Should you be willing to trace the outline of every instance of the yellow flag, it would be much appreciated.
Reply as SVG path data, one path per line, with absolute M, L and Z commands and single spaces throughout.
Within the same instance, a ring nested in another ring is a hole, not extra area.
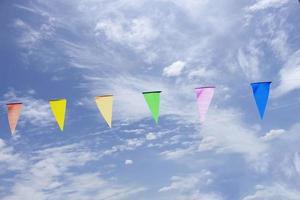
M 57 100 L 51 100 L 49 101 L 50 105 L 51 108 L 55 118 L 62 132 L 64 128 L 65 115 L 67 100 L 65 99 L 59 99 Z
M 111 129 L 112 125 L 112 113 L 113 101 L 113 97 L 112 95 L 109 95 L 105 96 L 99 96 L 95 97 L 95 99 L 97 106 L 99 110 L 106 122 L 109 126 Z

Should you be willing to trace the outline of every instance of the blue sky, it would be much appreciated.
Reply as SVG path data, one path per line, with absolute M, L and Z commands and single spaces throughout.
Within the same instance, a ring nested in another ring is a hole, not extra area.
M 217 1 L 203 0 L 68 0 L 64 1 L 52 0 L 2 0 L 0 4 L 0 65 L 0 104 L 0 134 L 0 198 L 6 200 L 28 199 L 129 200 L 133 199 L 184 200 L 299 200 L 300 196 L 299 101 L 300 77 L 300 17 L 299 13 L 300 5 L 297 0 L 221 0 Z M 270 97 L 264 120 L 260 120 L 249 84 L 257 81 L 272 81 Z M 204 125 L 199 123 L 194 87 L 216 85 L 216 91 Z M 94 96 L 114 94 L 113 128 L 109 129 L 100 115 L 94 102 Z M 64 132 L 60 133 L 47 101 L 54 98 L 68 98 L 68 107 Z M 154 124 L 141 92 L 161 89 L 161 113 L 158 125 Z M 12 137 L 9 131 L 5 103 L 21 100 L 24 106 L 18 126 L 16 136 Z

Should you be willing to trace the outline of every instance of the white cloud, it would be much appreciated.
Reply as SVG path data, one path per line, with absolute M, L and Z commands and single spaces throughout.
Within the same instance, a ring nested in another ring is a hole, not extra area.
M 261 74 L 259 69 L 261 51 L 259 49 L 256 45 L 256 42 L 258 42 L 254 40 L 250 42 L 249 41 L 249 46 L 244 49 L 239 49 L 238 52 L 237 56 L 238 62 L 244 73 L 245 73 L 246 77 L 251 79 L 256 80 L 260 79 Z
M 293 163 L 294 161 L 294 164 L 295 168 L 298 173 L 299 177 L 300 175 L 300 154 L 299 153 L 295 153 Z
M 272 130 L 274 129 L 271 130 L 265 134 L 266 135 L 261 138 L 265 141 L 267 141 L 272 140 L 279 137 L 280 136 L 285 133 L 285 130 L 281 129 Z
M 134 138 L 132 139 L 128 139 L 124 141 L 122 141 L 123 143 L 121 144 L 112 146 L 111 148 L 104 151 L 100 154 L 98 154 L 99 157 L 106 156 L 118 153 L 119 152 L 127 151 L 131 151 L 135 150 L 139 147 L 143 145 L 145 143 L 145 139 L 143 138 Z
M 257 11 L 266 9 L 271 8 L 277 8 L 281 7 L 290 1 L 288 0 L 256 0 L 256 3 L 248 7 L 248 10 L 251 11 Z
M 194 146 L 192 146 L 188 148 L 178 148 L 174 149 L 161 152 L 160 155 L 164 157 L 165 159 L 176 160 L 177 160 L 184 157 L 192 155 L 196 152 L 196 150 Z
M 297 50 L 290 56 L 284 66 L 280 71 L 279 73 L 280 79 L 280 83 L 273 93 L 273 97 L 278 97 L 283 95 L 289 92 L 291 92 L 300 88 L 300 78 L 299 80 L 300 74 L 300 50 Z
M 155 28 L 150 18 L 142 17 L 130 20 L 127 20 L 122 18 L 118 18 L 118 20 L 103 20 L 98 22 L 95 28 L 96 36 L 104 32 L 107 38 L 115 42 L 121 43 L 140 50 L 145 49 L 148 45 L 148 43 L 154 40 L 158 36 L 158 32 Z
M 269 148 L 267 144 L 265 143 L 258 137 L 253 129 L 242 122 L 240 117 L 242 113 L 232 110 L 224 110 L 220 109 L 210 108 L 210 113 L 207 118 L 204 124 L 202 124 L 201 129 L 195 137 L 192 143 L 186 148 L 179 148 L 165 151 L 160 154 L 166 158 L 166 159 L 179 160 L 179 158 L 183 158 L 192 157 L 196 154 L 200 152 L 207 151 L 212 151 L 219 154 L 238 153 L 244 156 L 247 162 L 251 163 L 252 167 L 259 169 L 259 164 L 263 165 L 260 167 L 265 167 L 265 159 L 264 154 Z
M 298 190 L 294 190 L 291 188 L 283 184 L 276 183 L 270 186 L 258 186 L 256 192 L 252 195 L 247 196 L 242 199 L 245 200 L 272 200 L 277 199 L 294 200 L 298 200 L 300 195 L 300 193 Z
M 288 38 L 288 34 L 287 32 L 283 30 L 280 30 L 274 33 L 275 37 L 270 41 L 271 45 L 275 51 L 279 56 L 281 58 L 284 60 L 289 56 L 289 51 L 290 53 L 289 47 L 287 42 Z
M 204 125 L 203 125 L 201 133 L 203 137 L 213 137 L 217 140 L 212 143 L 216 146 L 216 152 L 221 153 L 234 152 L 243 154 L 250 159 L 258 158 L 261 154 L 267 150 L 267 145 L 262 142 L 252 129 L 242 122 L 240 117 L 240 113 L 234 110 L 226 110 L 216 109 L 218 110 L 211 109 L 211 115 L 209 115 Z
M 22 36 L 19 40 L 20 45 L 26 47 L 26 45 L 31 46 L 35 44 L 40 38 L 41 37 L 39 32 L 35 30 L 22 20 L 20 19 L 16 19 L 15 22 L 15 27 L 20 28 L 24 30 L 24 32 Z
M 176 197 L 174 197 L 174 200 L 197 200 L 195 199 L 200 200 L 223 200 L 222 196 L 219 195 L 214 193 L 206 193 L 196 192 L 190 195 L 180 195 Z
M 202 170 L 201 173 L 197 174 L 192 174 L 184 176 L 175 176 L 171 177 L 171 182 L 169 186 L 166 186 L 159 189 L 159 192 L 174 191 L 178 191 L 183 192 L 193 190 L 197 187 L 202 184 L 205 185 L 210 184 L 211 180 L 211 172 L 204 170 Z
M 166 199 L 183 200 L 222 200 L 223 198 L 215 193 L 210 192 L 205 188 L 208 186 L 212 184 L 214 180 L 213 175 L 210 171 L 204 170 L 203 169 L 200 173 L 186 174 L 182 176 L 172 176 L 170 185 L 160 188 L 159 191 L 161 195 L 161 199 L 165 199 L 165 198 L 162 197 L 167 194 L 167 198 Z
M 209 4 L 210 1 L 208 0 L 204 0 L 200 1 L 196 0 L 166 0 L 164 1 L 169 1 L 176 4 L 177 6 L 186 12 L 186 14 L 194 19 L 198 19 L 200 17 L 200 13 L 202 13 Z
M 134 198 L 133 195 L 137 194 L 146 190 L 142 187 L 121 186 L 117 184 L 112 181 L 108 181 L 101 177 L 101 174 L 97 173 L 87 173 L 78 175 L 74 173 L 67 176 L 66 185 L 57 190 L 57 193 L 51 194 L 51 198 L 56 199 L 80 199 L 84 200 L 95 199 L 109 199 L 116 200 L 123 199 Z
M 9 171 L 22 170 L 25 168 L 26 160 L 23 159 L 22 155 L 15 152 L 13 148 L 7 145 L 4 140 L 0 139 L 0 174 L 7 172 L 9 169 Z
M 179 76 L 182 72 L 182 71 L 184 68 L 186 64 L 185 62 L 179 60 L 175 62 L 168 66 L 163 69 L 163 75 L 167 77 Z
M 81 144 L 73 144 L 71 145 L 67 145 L 55 147 L 51 147 L 41 150 L 36 151 L 33 156 L 29 156 L 22 171 L 13 181 L 10 193 L 6 193 L 6 196 L 2 196 L 2 199 L 6 200 L 21 199 L 28 200 L 33 198 L 42 200 L 51 198 L 52 199 L 115 199 L 113 200 L 128 198 L 146 189 L 143 187 L 131 186 L 128 184 L 125 185 L 119 184 L 114 181 L 105 179 L 98 173 L 91 173 L 87 172 L 81 173 L 72 170 L 78 167 L 82 167 L 91 161 L 94 161 L 98 156 Z
M 277 57 L 283 61 L 285 61 L 289 55 L 290 53 L 290 47 L 288 42 L 289 38 L 289 33 L 288 20 L 284 17 L 282 12 L 278 13 L 280 14 L 276 13 L 277 14 L 270 13 L 263 18 L 258 25 L 257 34 L 257 40 L 261 39 L 261 41 L 263 41 L 270 45 L 270 46 Z
M 50 16 L 45 12 L 39 11 L 35 12 L 39 12 L 39 16 L 44 19 L 41 24 L 35 24 L 34 26 L 30 23 L 24 21 L 24 20 L 20 19 L 16 19 L 14 22 L 14 26 L 20 30 L 21 30 L 21 35 L 17 40 L 18 44 L 22 47 L 28 49 L 30 53 L 30 51 L 34 50 L 41 41 L 51 38 L 55 31 L 55 23 L 56 19 L 55 18 Z
M 212 150 L 216 148 L 218 144 L 217 139 L 215 136 L 206 136 L 208 137 L 204 137 L 201 141 L 199 145 L 199 149 L 200 153 L 202 151 L 208 151 Z
M 157 139 L 157 138 L 156 134 L 155 134 L 151 132 L 147 134 L 146 137 L 147 140 L 153 140 Z
M 125 160 L 125 165 L 132 165 L 133 163 L 133 161 L 131 160 Z
M 201 78 L 210 79 L 216 77 L 217 73 L 217 71 L 211 69 L 207 69 L 207 68 L 202 67 L 194 70 L 191 70 L 188 75 L 189 80 L 190 79 L 197 78 Z
M 56 181 L 57 177 L 62 175 L 70 168 L 68 167 L 82 165 L 90 159 L 86 157 L 85 153 L 81 154 L 79 149 L 73 151 L 75 147 L 80 147 L 75 145 L 70 145 L 68 146 L 50 148 L 36 152 L 38 156 L 35 156 L 27 160 L 26 161 L 26 166 L 22 172 L 14 181 L 12 188 L 11 195 L 2 198 L 5 199 L 19 199 L 21 198 L 25 200 L 34 198 L 41 199 L 47 199 L 47 194 L 43 191 L 47 189 L 49 190 L 54 189 L 60 185 L 60 183 Z
M 296 180 L 300 173 L 299 168 L 300 165 L 299 160 L 299 154 L 298 147 L 299 139 L 298 135 L 300 128 L 299 124 L 294 124 L 289 130 L 281 131 L 282 133 L 278 135 L 274 131 L 276 140 L 272 140 L 272 136 L 267 142 L 271 144 L 269 149 L 267 152 L 269 155 L 267 159 L 270 164 L 268 171 L 268 173 L 276 175 L 280 174 L 280 176 L 285 177 L 283 180 L 286 182 L 284 182 L 288 187 L 294 184 L 290 185 L 290 181 L 285 180 L 286 177 L 289 180 L 295 179 Z M 284 145 L 284 151 L 282 148 Z M 276 164 L 271 163 L 277 163 Z

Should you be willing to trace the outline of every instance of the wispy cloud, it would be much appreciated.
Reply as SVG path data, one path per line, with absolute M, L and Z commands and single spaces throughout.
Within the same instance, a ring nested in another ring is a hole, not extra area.
M 186 148 L 182 148 L 170 150 L 161 153 L 168 159 L 177 159 L 195 155 L 196 154 L 201 152 L 212 151 L 219 154 L 238 153 L 245 156 L 246 160 L 251 163 L 255 163 L 255 160 L 259 160 L 260 156 L 268 149 L 268 145 L 267 145 L 259 139 L 259 137 L 255 136 L 255 131 L 251 127 L 247 127 L 240 119 L 239 113 L 234 111 L 218 109 L 214 111 L 216 115 L 210 114 L 198 133 L 198 137 L 195 138 L 192 144 L 191 144 Z M 218 119 L 214 118 L 218 116 Z
M 274 97 L 278 97 L 283 95 L 289 92 L 296 90 L 300 88 L 300 81 L 299 77 L 300 73 L 300 60 L 299 58 L 300 54 L 300 50 L 297 50 L 290 56 L 285 64 L 279 73 L 280 78 L 280 82 L 279 86 L 275 89 L 274 96 Z
M 248 9 L 251 11 L 257 11 L 266 9 L 271 8 L 277 8 L 282 6 L 289 2 L 289 0 L 256 0 L 255 4 L 251 5 Z
M 255 43 L 257 41 L 251 41 L 246 49 L 240 49 L 238 52 L 238 56 L 237 56 L 239 64 L 241 67 L 246 76 L 247 77 L 251 80 L 258 80 L 260 79 L 262 74 L 261 73 L 259 66 L 260 62 L 260 57 L 262 53 Z
M 179 176 L 175 176 L 171 177 L 171 181 L 172 181 L 169 186 L 162 187 L 159 191 L 162 192 L 171 191 L 169 190 L 182 191 L 187 191 L 193 189 L 194 189 L 198 186 L 199 183 L 204 185 L 208 184 L 212 181 L 209 177 L 211 176 L 211 172 L 204 170 L 199 174 L 192 174 L 188 176 L 181 177 Z
M 279 199 L 283 198 L 289 200 L 294 200 L 298 199 L 300 194 L 298 190 L 294 189 L 292 189 L 283 184 L 282 184 L 279 183 L 268 186 L 258 185 L 256 187 L 256 192 L 252 195 L 246 196 L 248 197 L 243 198 L 243 200 L 257 200 L 262 199 L 266 200 Z
M 151 42 L 158 36 L 158 32 L 155 28 L 151 19 L 144 17 L 140 18 L 136 18 L 129 21 L 122 18 L 118 18 L 114 21 L 109 20 L 105 20 L 97 22 L 95 29 L 96 36 L 100 35 L 103 32 L 107 38 L 115 42 L 127 45 L 138 50 L 142 50 L 146 48 L 149 44 Z
M 25 161 L 24 171 L 13 179 L 14 183 L 10 194 L 1 197 L 4 199 L 30 199 L 34 198 L 39 199 L 47 199 L 52 198 L 56 199 L 69 198 L 89 199 L 93 198 L 100 199 L 123 199 L 136 194 L 145 190 L 145 187 L 122 186 L 122 185 L 109 180 L 104 179 L 101 174 L 93 172 L 79 173 L 73 170 L 77 167 L 83 166 L 95 159 L 92 152 L 84 148 L 79 144 L 74 144 L 57 147 L 52 147 L 36 151 L 33 157 Z
M 281 136 L 281 135 L 285 133 L 285 130 L 281 129 L 273 130 L 274 129 L 270 130 L 270 131 L 266 133 L 266 135 L 261 138 L 266 141 L 274 139 Z
M 181 200 L 186 199 L 215 200 L 219 200 L 223 199 L 221 196 L 216 194 L 212 192 L 208 192 L 208 191 L 203 188 L 205 188 L 211 184 L 214 180 L 213 179 L 213 175 L 210 171 L 204 170 L 203 169 L 200 173 L 194 174 L 188 174 L 184 176 L 172 176 L 170 185 L 160 188 L 159 191 L 162 195 L 165 193 L 170 193 L 168 198 L 172 197 L 172 199 Z M 202 192 L 204 190 L 207 192 Z
M 25 9 L 30 11 L 34 13 L 44 19 L 41 24 L 35 24 L 27 22 L 21 19 L 15 19 L 14 24 L 15 27 L 20 30 L 21 34 L 17 41 L 20 46 L 27 49 L 31 52 L 38 49 L 37 48 L 42 44 L 40 44 L 43 40 L 47 40 L 51 38 L 53 35 L 55 31 L 55 18 L 50 16 L 47 12 L 41 10 L 37 10 L 37 8 L 35 8 L 25 7 L 20 5 L 16 5 L 17 8 Z
M 25 167 L 26 161 L 21 154 L 18 154 L 11 146 L 7 145 L 5 141 L 1 139 L 0 140 L 0 169 L 2 169 L 0 173 L 0 175 L 8 171 L 20 171 L 24 169 Z

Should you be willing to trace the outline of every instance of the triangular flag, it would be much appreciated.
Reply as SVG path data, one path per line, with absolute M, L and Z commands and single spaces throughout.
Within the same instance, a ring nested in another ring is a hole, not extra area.
M 258 110 L 260 115 L 261 119 L 263 119 L 265 111 L 266 106 L 268 101 L 270 86 L 271 82 L 257 82 L 255 83 L 251 83 L 251 85 L 253 93 Z
M 200 118 L 200 122 L 202 123 L 205 121 L 205 117 L 209 107 L 214 94 L 215 87 L 200 87 L 195 89 L 197 100 L 199 114 Z
M 104 96 L 99 96 L 95 97 L 95 100 L 98 108 L 103 117 L 110 128 L 112 127 L 112 116 L 113 100 L 113 96 L 111 95 L 108 95 Z
M 7 103 L 8 119 L 8 120 L 10 128 L 12 135 L 16 134 L 15 133 L 16 128 L 19 117 L 22 109 L 23 105 L 22 103 L 9 103 L 8 105 Z
M 156 123 L 158 123 L 159 114 L 160 100 L 160 95 L 161 91 L 152 91 L 150 92 L 143 92 L 144 97 L 147 103 L 149 108 Z
M 55 118 L 62 132 L 64 130 L 64 126 L 65 116 L 67 100 L 65 99 L 59 99 L 57 100 L 51 100 L 49 101 L 50 105 L 51 108 Z

